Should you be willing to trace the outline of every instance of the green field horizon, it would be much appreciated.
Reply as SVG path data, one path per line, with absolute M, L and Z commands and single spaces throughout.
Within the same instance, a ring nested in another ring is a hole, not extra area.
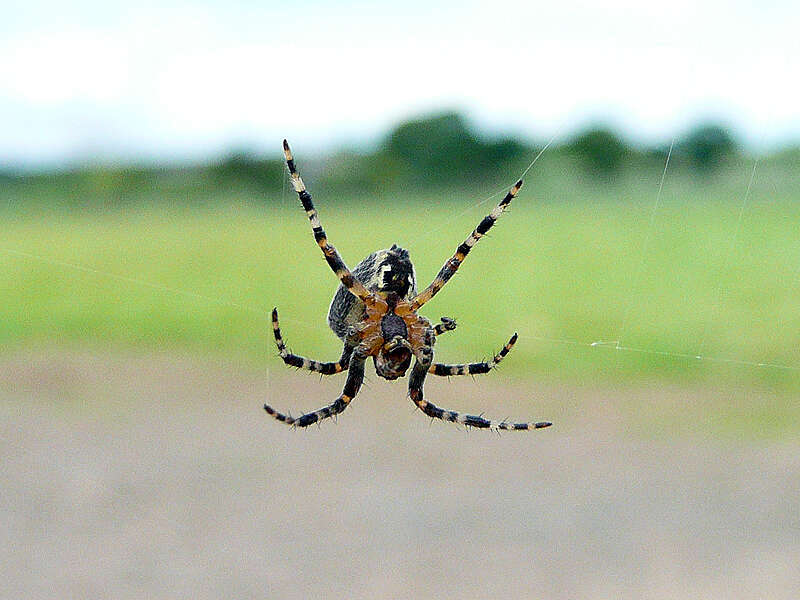
M 582 386 L 659 384 L 727 390 L 737 398 L 752 390 L 782 398 L 767 409 L 755 406 L 749 415 L 773 431 L 789 431 L 800 422 L 794 396 L 800 389 L 800 262 L 800 189 L 788 170 L 758 163 L 743 161 L 710 182 L 691 177 L 684 171 L 669 172 L 659 195 L 661 167 L 611 186 L 533 169 L 511 209 L 471 253 L 454 279 L 420 312 L 436 322 L 442 315 L 458 319 L 458 329 L 438 339 L 435 355 L 440 362 L 472 362 L 493 356 L 515 331 L 520 340 L 494 377 L 510 381 L 550 381 Z M 323 260 L 295 194 L 279 183 L 268 200 L 219 192 L 205 203 L 153 201 L 66 209 L 57 199 L 35 198 L 5 206 L 0 254 L 0 345 L 6 353 L 31 348 L 94 348 L 147 353 L 169 351 L 236 360 L 260 368 L 284 368 L 273 345 L 268 313 L 277 306 L 284 336 L 292 351 L 319 360 L 334 360 L 342 349 L 326 322 L 327 309 L 338 282 Z M 410 250 L 420 285 L 426 285 L 456 248 L 501 196 L 505 188 L 485 184 L 472 191 L 440 190 L 370 198 L 342 197 L 321 185 L 315 201 L 330 239 L 351 267 L 370 252 L 396 243 Z M 741 405 L 721 408 L 732 422 L 741 411 Z

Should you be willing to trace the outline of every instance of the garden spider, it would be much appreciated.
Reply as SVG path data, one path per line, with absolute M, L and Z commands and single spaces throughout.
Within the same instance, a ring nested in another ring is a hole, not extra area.
M 486 234 L 521 188 L 522 180 L 517 182 L 489 215 L 485 217 L 442 268 L 431 284 L 418 294 L 414 270 L 407 250 L 396 246 L 372 253 L 350 271 L 334 247 L 328 241 L 311 198 L 296 168 L 288 143 L 284 139 L 283 148 L 292 182 L 310 222 L 315 239 L 330 266 L 341 282 L 329 308 L 328 325 L 344 343 L 342 355 L 337 362 L 317 362 L 288 352 L 280 331 L 277 309 L 272 312 L 273 331 L 281 358 L 288 365 L 327 375 L 349 371 L 342 394 L 331 405 L 296 418 L 282 414 L 265 403 L 264 408 L 269 415 L 288 425 L 304 427 L 336 415 L 345 410 L 362 385 L 366 358 L 372 357 L 378 375 L 388 381 L 404 376 L 410 365 L 412 356 L 416 359 L 409 378 L 409 397 L 420 410 L 428 416 L 473 427 L 503 430 L 527 430 L 548 427 L 550 422 L 520 423 L 486 420 L 480 416 L 464 415 L 437 407 L 423 398 L 423 384 L 428 373 L 443 376 L 487 373 L 505 357 L 517 340 L 516 333 L 491 361 L 470 364 L 448 365 L 433 362 L 433 347 L 436 336 L 456 327 L 455 321 L 445 317 L 435 326 L 426 318 L 416 314 L 452 277 L 474 245 Z

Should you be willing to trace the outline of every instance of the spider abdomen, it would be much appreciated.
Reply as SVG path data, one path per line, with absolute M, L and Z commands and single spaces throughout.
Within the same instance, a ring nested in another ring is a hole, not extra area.
M 352 273 L 368 290 L 385 296 L 393 292 L 402 300 L 407 300 L 416 295 L 416 281 L 414 269 L 407 250 L 393 244 L 391 248 L 376 251 L 370 254 L 352 269 Z M 333 298 L 328 312 L 328 324 L 339 338 L 346 341 L 351 327 L 355 326 L 365 318 L 365 307 L 363 302 L 340 284 Z

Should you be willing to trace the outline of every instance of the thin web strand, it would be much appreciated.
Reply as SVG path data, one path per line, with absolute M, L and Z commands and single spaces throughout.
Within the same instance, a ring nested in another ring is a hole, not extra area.
M 271 308 L 262 307 L 240 303 L 220 298 L 208 296 L 195 292 L 165 285 L 137 278 L 102 270 L 96 268 L 51 258 L 35 254 L 8 248 L 0 248 L 0 252 L 66 269 L 82 272 L 96 276 L 115 280 L 178 296 L 186 297 L 205 303 L 231 307 L 259 315 L 262 319 L 271 324 Z M 303 320 L 286 316 L 282 314 L 280 318 L 281 322 L 293 323 L 309 331 L 318 331 L 320 328 Z
M 652 236 L 656 217 L 659 207 L 666 176 L 674 145 L 674 136 L 670 144 L 660 181 L 656 198 L 650 217 L 648 229 L 643 243 L 642 252 L 634 283 L 637 287 L 639 286 L 643 275 L 644 265 Z M 632 306 L 630 298 L 626 304 L 621 324 L 620 331 L 617 337 L 616 348 L 619 349 L 622 347 L 622 341 L 625 331 L 629 314 Z
M 800 366 L 789 365 L 780 363 L 751 361 L 732 357 L 710 356 L 703 356 L 687 353 L 620 345 L 617 340 L 599 340 L 591 342 L 565 338 L 557 338 L 538 335 L 526 332 L 517 340 L 517 345 L 524 345 L 527 339 L 557 344 L 588 348 L 612 348 L 616 351 L 667 357 L 667 358 L 680 359 L 695 362 L 707 362 L 792 371 L 800 373 Z M 470 324 L 469 327 L 497 334 L 500 338 L 506 332 L 496 329 Z
M 207 296 L 194 292 L 168 286 L 132 277 L 109 272 L 94 268 L 65 261 L 50 258 L 22 251 L 2 247 L 0 250 L 8 254 L 36 261 L 63 268 L 74 270 L 153 289 L 162 292 L 189 297 L 198 300 L 219 305 L 228 306 L 250 312 L 261 314 L 266 320 L 267 316 L 267 309 L 261 309 L 222 299 Z
M 730 258 L 733 254 L 735 250 L 743 219 L 750 196 L 759 160 L 758 156 L 754 162 L 744 197 L 739 210 L 737 222 L 732 240 L 730 249 L 726 259 L 724 261 L 723 270 L 727 270 L 730 263 Z M 717 300 L 703 321 L 703 331 L 696 355 L 701 356 L 705 348 L 708 334 L 708 324 L 710 320 L 718 316 L 722 306 L 724 298 L 724 287 L 721 277 L 714 296 Z
M 786 291 L 786 295 L 780 309 L 774 313 L 776 317 L 776 324 L 779 326 L 783 325 L 787 319 L 784 317 L 782 318 L 790 304 L 793 300 L 797 302 L 797 297 L 796 290 L 800 281 L 800 254 L 798 256 L 797 266 L 793 272 L 792 277 L 789 279 L 790 283 Z M 778 191 L 775 183 L 773 180 L 772 185 L 776 195 Z M 800 222 L 796 225 L 800 228 Z M 796 246 L 800 249 L 800 243 Z
M 508 189 L 513 183 L 508 186 L 502 187 L 488 196 L 480 200 L 458 213 L 446 219 L 436 228 L 426 230 L 424 233 L 407 239 L 407 243 L 410 247 L 415 245 L 418 240 L 424 236 L 432 236 L 446 228 L 452 222 L 493 199 L 508 192 Z M 516 180 L 523 179 L 545 152 L 555 141 L 561 135 L 561 131 L 557 131 L 549 140 L 545 145 L 537 154 Z

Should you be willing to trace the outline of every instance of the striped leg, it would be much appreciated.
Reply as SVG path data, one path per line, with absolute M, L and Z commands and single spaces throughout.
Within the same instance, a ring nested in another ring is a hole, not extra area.
M 542 428 L 550 426 L 551 422 L 521 423 L 511 423 L 504 421 L 493 421 L 484 419 L 480 416 L 468 415 L 463 415 L 456 412 L 443 409 L 438 407 L 424 399 L 423 388 L 425 378 L 431 365 L 430 361 L 417 359 L 409 379 L 409 397 L 420 410 L 430 417 L 462 424 L 468 427 L 473 427 L 500 430 L 529 430 Z
M 517 341 L 517 333 L 515 333 L 509 341 L 491 361 L 477 363 L 450 365 L 438 363 L 434 363 L 429 367 L 428 372 L 435 375 L 442 376 L 485 374 L 498 365 L 505 357 Z
M 363 301 L 372 298 L 372 294 L 352 274 L 333 245 L 329 244 L 324 230 L 321 225 L 318 214 L 313 204 L 312 197 L 308 192 L 296 168 L 288 142 L 284 139 L 283 146 L 286 162 L 290 173 L 293 186 L 296 191 L 311 224 L 315 239 L 320 247 L 329 266 L 348 290 Z
M 466 240 L 457 249 L 455 253 L 445 264 L 430 285 L 411 300 L 412 310 L 416 311 L 433 297 L 449 280 L 455 273 L 471 249 L 491 228 L 519 191 L 523 182 L 519 180 L 493 210 L 479 224 Z
M 273 331 L 280 356 L 287 365 L 304 369 L 326 375 L 336 374 L 348 369 L 351 356 L 354 348 L 345 344 L 341 358 L 335 362 L 320 362 L 302 357 L 288 352 L 281 335 L 278 319 L 277 308 L 274 308 L 272 314 L 272 321 Z
M 359 352 L 356 358 L 351 362 L 346 382 L 342 394 L 330 405 L 297 418 L 278 412 L 270 406 L 265 403 L 264 408 L 267 413 L 275 419 L 288 425 L 300 427 L 305 427 L 334 416 L 344 411 L 358 392 L 362 384 L 364 376 L 364 366 L 366 358 L 363 352 Z
M 434 328 L 434 332 L 436 336 L 438 336 L 448 331 L 452 331 L 456 328 L 457 324 L 455 320 L 447 317 L 440 317 L 441 323 L 437 324 Z

